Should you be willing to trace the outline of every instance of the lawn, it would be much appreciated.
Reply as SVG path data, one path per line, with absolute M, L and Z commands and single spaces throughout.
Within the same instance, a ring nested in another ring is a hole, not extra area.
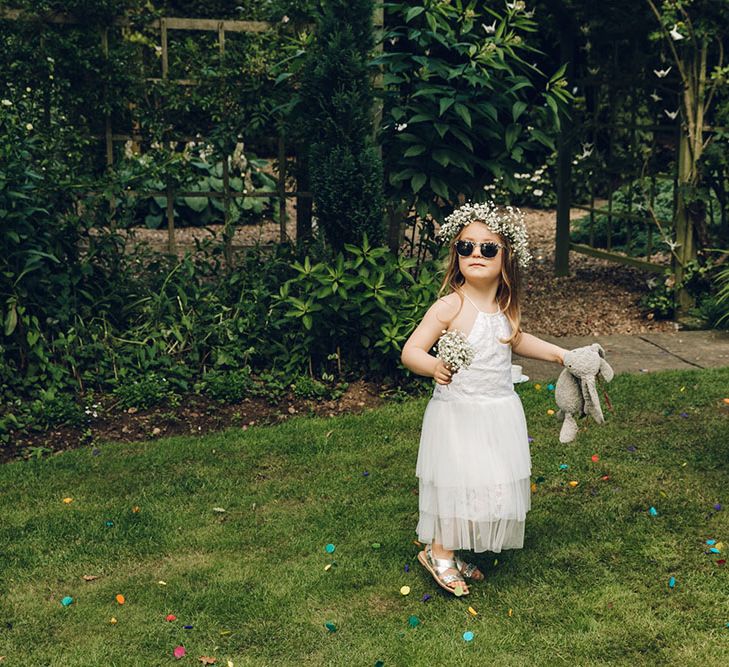
M 608 387 L 613 408 L 602 427 L 585 420 L 575 443 L 559 444 L 551 390 L 528 383 L 518 387 L 531 428 L 534 490 L 523 549 L 477 557 L 488 578 L 463 599 L 443 594 L 416 560 L 417 482 L 414 472 L 424 398 L 359 414 L 333 418 L 296 418 L 274 427 L 238 428 L 203 437 L 180 437 L 130 444 L 108 444 L 0 467 L 0 654 L 3 665 L 114 666 L 177 664 L 172 651 L 181 644 L 187 653 L 178 664 L 202 664 L 200 656 L 216 657 L 216 665 L 372 665 L 397 666 L 422 665 L 721 665 L 729 661 L 729 569 L 721 562 L 729 548 L 729 404 L 729 369 L 618 376 Z M 710 553 L 709 539 L 717 540 L 720 553 Z

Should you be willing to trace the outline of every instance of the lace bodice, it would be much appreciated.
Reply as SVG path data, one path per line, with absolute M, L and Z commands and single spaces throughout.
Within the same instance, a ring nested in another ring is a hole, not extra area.
M 494 313 L 479 311 L 468 339 L 475 350 L 474 360 L 468 368 L 460 370 L 453 375 L 451 383 L 447 385 L 435 384 L 433 398 L 440 400 L 478 400 L 484 398 L 502 397 L 515 394 L 511 373 L 511 346 L 500 342 L 498 338 L 505 339 L 511 335 L 511 328 L 505 314 L 501 311 Z M 465 295 L 468 300 L 478 309 L 470 298 Z

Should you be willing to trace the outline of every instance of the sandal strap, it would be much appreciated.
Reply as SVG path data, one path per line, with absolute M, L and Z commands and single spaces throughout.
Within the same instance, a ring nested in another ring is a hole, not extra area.
M 478 568 L 475 564 L 471 563 L 467 563 L 462 560 L 456 556 L 455 559 L 458 569 L 463 575 L 467 577 L 471 577 Z
M 441 576 L 442 575 L 449 570 L 459 570 L 454 560 L 450 559 L 445 559 L 435 558 L 432 553 L 432 549 L 431 545 L 427 545 L 426 550 L 426 556 L 431 565 L 445 583 L 449 583 L 452 581 L 458 581 L 466 583 L 460 573 Z

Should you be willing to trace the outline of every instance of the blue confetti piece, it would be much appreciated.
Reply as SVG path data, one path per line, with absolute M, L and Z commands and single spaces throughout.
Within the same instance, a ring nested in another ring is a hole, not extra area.
M 626 446 L 627 451 L 634 452 L 638 449 L 635 446 L 631 445 L 627 447 Z
M 718 511 L 722 510 L 722 505 L 718 503 L 714 505 L 714 509 Z
M 185 625 L 184 627 L 183 625 L 184 629 L 188 630 L 193 629 L 193 626 L 191 625 Z
M 473 632 L 469 631 L 467 631 L 463 633 L 463 639 L 467 642 L 468 642 L 472 641 L 474 636 Z
M 566 470 L 569 468 L 568 464 L 560 464 L 559 467 L 560 470 Z
M 530 436 L 528 436 L 528 442 L 530 443 L 534 441 L 534 438 Z
M 66 607 L 72 604 L 73 602 L 73 598 L 69 596 L 65 596 L 61 601 L 61 604 Z
M 705 543 L 710 546 L 715 544 L 716 542 L 716 540 L 712 539 L 707 539 Z
M 363 476 L 368 476 L 369 474 L 369 472 L 368 471 L 364 471 L 363 474 Z
M 407 564 L 404 565 L 404 570 L 405 572 L 409 572 L 409 565 Z
M 428 594 L 425 594 L 422 599 L 422 602 L 426 602 L 430 600 L 431 598 L 432 597 Z
M 650 507 L 649 512 L 651 516 L 657 516 L 658 514 L 658 512 L 655 507 Z
M 548 384 L 547 387 L 547 388 L 549 391 L 553 391 L 555 388 L 556 387 L 552 384 Z
M 335 546 L 335 545 L 330 543 L 325 546 L 325 548 L 326 552 L 331 554 L 332 553 L 334 552 L 336 547 Z
M 687 414 L 689 413 L 684 412 L 680 413 L 680 417 L 685 418 L 686 418 L 690 415 Z
M 715 547 L 711 547 L 709 551 L 712 553 L 721 553 L 721 551 Z
M 676 581 L 674 577 L 670 577 L 668 584 L 670 588 L 674 588 L 675 586 Z

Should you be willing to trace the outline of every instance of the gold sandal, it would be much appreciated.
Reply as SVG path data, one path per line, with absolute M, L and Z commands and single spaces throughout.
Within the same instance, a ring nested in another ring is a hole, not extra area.
M 467 563 L 462 560 L 456 555 L 454 559 L 456 563 L 457 568 L 466 579 L 470 579 L 474 581 L 482 581 L 485 579 L 485 575 L 479 570 L 476 564 L 471 563 Z M 475 577 L 474 574 L 479 571 L 480 577 Z
M 447 591 L 457 596 L 456 590 L 461 583 L 461 595 L 468 595 L 465 589 L 466 584 L 461 574 L 443 574 L 450 569 L 460 572 L 455 561 L 451 559 L 445 559 L 435 558 L 432 553 L 432 546 L 427 544 L 424 550 L 418 553 L 418 560 L 432 575 L 438 584 Z M 448 584 L 456 582 L 456 586 L 450 587 Z

